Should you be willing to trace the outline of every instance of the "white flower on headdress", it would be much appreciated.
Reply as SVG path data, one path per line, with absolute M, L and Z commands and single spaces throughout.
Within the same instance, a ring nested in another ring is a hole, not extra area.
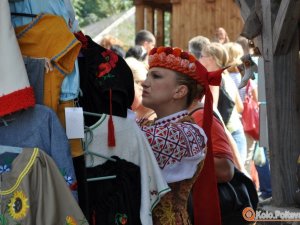
M 167 53 L 163 52 L 159 54 L 158 57 L 161 62 L 164 62 L 166 58 L 166 54 Z
M 189 70 L 193 72 L 196 71 L 196 67 L 195 63 L 190 63 L 189 66 Z
M 174 55 L 170 54 L 168 55 L 167 55 L 166 59 L 166 63 L 170 65 L 171 64 L 174 62 L 176 57 Z
M 185 69 L 188 69 L 189 67 L 190 62 L 186 59 L 182 59 L 180 63 L 180 66 Z

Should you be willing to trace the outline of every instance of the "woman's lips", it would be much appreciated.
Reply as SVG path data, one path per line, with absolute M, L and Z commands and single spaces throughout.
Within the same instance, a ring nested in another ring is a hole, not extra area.
M 142 97 L 145 97 L 146 96 L 150 94 L 146 91 L 143 91 L 142 93 Z

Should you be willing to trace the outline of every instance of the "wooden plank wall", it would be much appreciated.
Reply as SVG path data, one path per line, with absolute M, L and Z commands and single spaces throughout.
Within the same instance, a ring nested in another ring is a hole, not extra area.
M 233 41 L 238 37 L 242 30 L 243 26 L 243 22 L 242 18 L 240 14 L 240 10 L 233 0 L 217 0 L 213 1 L 201 0 L 185 0 L 178 4 L 173 4 L 172 13 L 172 27 L 171 44 L 182 48 L 187 49 L 188 41 L 193 37 L 198 35 L 202 35 L 212 39 L 214 35 L 215 31 L 217 27 L 224 27 L 229 34 L 229 38 Z
M 296 191 L 299 187 L 299 182 L 297 182 L 298 170 L 299 165 L 297 162 L 300 152 L 300 141 L 299 137 L 300 131 L 300 94 L 299 90 L 300 82 L 299 38 L 300 28 L 292 26 L 290 22 L 288 28 L 274 25 L 271 19 L 276 15 L 276 19 L 281 18 L 288 17 L 293 14 L 294 9 L 299 14 L 298 7 L 285 7 L 295 3 L 299 4 L 298 0 L 283 1 L 281 7 L 291 9 L 281 14 L 279 9 L 277 16 L 272 10 L 272 0 L 265 0 L 261 2 L 262 6 L 262 32 L 261 36 L 262 42 L 262 52 L 264 60 L 264 69 L 266 81 L 265 86 L 267 103 L 268 127 L 271 172 L 272 190 L 272 205 L 277 206 L 295 206 L 295 197 Z M 274 30 L 280 34 L 283 31 L 287 36 L 284 40 L 292 40 L 287 51 L 277 53 L 274 50 L 274 41 L 278 40 L 276 36 L 273 32 Z

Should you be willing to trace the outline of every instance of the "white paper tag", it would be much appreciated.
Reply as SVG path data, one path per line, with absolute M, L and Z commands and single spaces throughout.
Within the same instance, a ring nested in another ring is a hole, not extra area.
M 66 132 L 68 139 L 84 138 L 84 128 L 83 115 L 83 111 L 81 107 L 66 107 L 65 109 L 66 127 Z

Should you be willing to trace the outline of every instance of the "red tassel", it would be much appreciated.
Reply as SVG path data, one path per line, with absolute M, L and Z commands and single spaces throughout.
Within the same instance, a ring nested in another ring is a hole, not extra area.
M 110 88 L 110 114 L 108 122 L 108 146 L 110 147 L 114 147 L 116 145 L 115 142 L 114 126 L 112 116 L 112 91 Z
M 110 147 L 114 147 L 115 145 L 115 139 L 114 130 L 114 126 L 112 118 L 112 115 L 110 115 L 108 123 L 108 146 Z

